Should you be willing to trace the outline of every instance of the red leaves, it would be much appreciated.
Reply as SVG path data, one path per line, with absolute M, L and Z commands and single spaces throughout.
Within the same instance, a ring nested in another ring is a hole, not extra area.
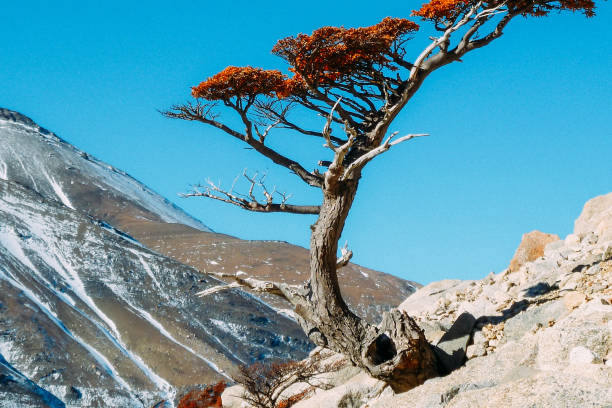
M 293 95 L 303 95 L 307 89 L 305 79 L 318 85 L 335 82 L 346 76 L 368 69 L 373 64 L 389 67 L 390 61 L 387 57 L 394 42 L 409 33 L 418 30 L 418 24 L 405 19 L 386 18 L 379 23 L 369 27 L 346 29 L 342 27 L 324 27 L 314 31 L 312 35 L 301 34 L 278 41 L 272 52 L 286 59 L 292 66 L 293 77 L 289 78 L 277 70 L 264 70 L 260 68 L 230 66 L 192 89 L 192 96 L 209 100 L 228 100 L 233 97 L 241 98 L 262 95 L 283 98 Z
M 323 27 L 314 31 L 311 35 L 303 34 L 279 40 L 271 51 L 290 63 L 293 76 L 289 78 L 277 70 L 264 70 L 260 68 L 230 66 L 192 89 L 192 94 L 195 98 L 228 101 L 232 98 L 254 98 L 258 96 L 276 97 L 280 99 L 292 96 L 309 96 L 308 88 L 333 87 L 345 81 L 370 85 L 377 82 L 383 70 L 395 70 L 400 66 L 395 63 L 403 58 L 401 46 L 407 35 L 420 29 L 417 24 L 406 19 L 388 17 L 373 26 L 357 28 Z M 476 0 L 430 0 L 412 14 L 437 23 L 450 24 L 467 13 L 472 7 L 479 5 L 479 11 L 499 7 L 509 13 L 531 16 L 544 16 L 555 10 L 581 11 L 588 16 L 594 15 L 594 0 L 484 0 L 481 4 Z
M 275 408 L 290 408 L 298 402 L 310 396 L 313 392 L 315 388 L 313 387 L 308 387 L 300 392 L 280 401 L 277 402 Z
M 594 15 L 595 5 L 593 0 L 558 0 L 554 1 L 522 0 L 511 0 L 506 3 L 508 8 L 512 10 L 520 10 L 519 14 L 527 16 L 543 16 L 548 15 L 551 11 L 556 10 L 582 11 L 588 18 Z M 479 2 L 475 0 L 432 0 L 427 3 L 423 4 L 419 10 L 412 11 L 414 16 L 419 16 L 427 20 L 451 22 L 461 15 L 470 7 L 474 6 Z M 489 8 L 500 5 L 503 2 L 499 1 L 485 1 L 482 7 Z
M 192 95 L 197 98 L 203 98 L 209 100 L 226 100 L 232 97 L 242 97 L 261 94 L 270 96 L 284 89 L 287 77 L 277 70 L 264 70 L 260 68 L 246 67 L 239 67 L 229 66 L 219 73 L 201 83 L 197 86 L 192 88 Z
M 395 41 L 409 33 L 418 30 L 418 24 L 405 19 L 391 18 L 385 18 L 378 24 L 368 27 L 346 29 L 342 27 L 323 27 L 315 31 L 310 35 L 303 34 L 279 40 L 272 50 L 273 53 L 283 58 L 293 66 L 292 71 L 312 84 L 318 85 L 337 81 L 344 77 L 361 72 L 368 72 L 372 65 L 389 66 L 390 62 L 388 56 Z
M 430 2 L 423 4 L 418 11 L 413 11 L 413 15 L 421 17 L 425 19 L 438 20 L 443 19 L 448 21 L 455 19 L 460 12 L 467 6 L 471 4 L 469 0 L 431 0 Z
M 203 390 L 193 390 L 182 397 L 178 404 L 177 408 L 221 408 L 222 404 L 221 395 L 227 385 L 223 382 L 220 382 L 212 386 L 208 386 Z

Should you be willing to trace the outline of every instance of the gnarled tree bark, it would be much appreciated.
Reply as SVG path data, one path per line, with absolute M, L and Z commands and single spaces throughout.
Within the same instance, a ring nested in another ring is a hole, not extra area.
M 379 326 L 370 325 L 351 312 L 342 298 L 337 276 L 337 262 L 336 257 L 339 239 L 358 187 L 359 174 L 348 180 L 339 181 L 327 176 L 324 187 L 324 198 L 318 220 L 312 227 L 310 246 L 310 275 L 308 298 L 306 304 L 296 308 L 295 312 L 310 325 L 306 327 L 310 339 L 316 344 L 341 353 L 348 357 L 353 364 L 364 369 L 374 377 L 385 381 L 397 392 L 406 391 L 437 375 L 437 365 L 435 357 L 419 326 L 405 313 L 395 310 L 385 314 Z

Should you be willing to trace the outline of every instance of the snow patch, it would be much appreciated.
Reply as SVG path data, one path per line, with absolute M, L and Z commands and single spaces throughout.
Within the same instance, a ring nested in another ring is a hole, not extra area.
M 240 325 L 233 323 L 215 319 L 209 319 L 213 324 L 221 330 L 231 336 L 243 342 L 248 342 L 248 338 L 245 333 L 246 331 L 244 327 Z
M 75 209 L 71 203 L 67 196 L 63 191 L 61 187 L 49 174 L 45 172 L 44 174 L 49 182 L 52 188 L 57 196 L 63 204 L 71 209 Z
M 119 295 L 126 303 L 142 317 L 146 320 L 159 331 L 162 335 L 189 352 L 202 360 L 214 370 L 227 378 L 231 381 L 233 381 L 233 379 L 227 376 L 215 363 L 199 354 L 193 349 L 177 340 L 174 336 L 165 329 L 161 323 L 151 316 L 151 314 L 129 302 L 125 297 Z
M 150 267 L 147 262 L 143 259 L 142 255 L 137 251 L 133 249 L 129 248 L 127 248 L 128 250 L 137 256 L 139 260 L 145 271 L 152 280 L 157 288 L 162 292 L 163 292 L 163 290 L 159 282 L 153 273 Z
M 27 257 L 23 251 L 16 236 L 4 231 L 0 231 L 0 243 L 6 248 L 23 264 L 35 272 L 40 282 L 41 278 L 44 286 L 65 303 L 91 323 L 100 331 L 104 334 L 107 339 L 123 354 L 131 360 L 160 391 L 164 392 L 165 396 L 171 399 L 174 397 L 175 391 L 173 387 L 149 368 L 140 357 L 132 353 L 123 342 L 114 322 L 98 308 L 90 297 L 86 294 L 82 283 L 75 272 L 69 269 L 63 260 L 59 260 L 66 271 L 70 270 L 73 276 L 68 276 L 68 279 L 72 281 L 72 287 L 73 291 L 78 297 L 82 301 L 102 320 L 110 327 L 113 332 L 112 334 L 104 327 L 90 317 L 83 311 L 76 307 L 76 303 L 73 298 L 62 293 L 54 289 L 50 283 L 45 279 Z M 56 262 L 50 262 L 54 264 L 56 271 L 60 267 Z M 67 329 L 62 322 L 63 331 L 67 333 Z M 56 319 L 56 314 L 49 310 Z
M 0 279 L 6 280 L 10 284 L 20 290 L 31 301 L 63 332 L 72 339 L 86 349 L 89 354 L 102 366 L 108 375 L 112 378 L 123 388 L 132 391 L 129 385 L 118 373 L 112 364 L 108 360 L 108 359 L 78 336 L 74 334 L 59 320 L 54 312 L 50 309 L 48 305 L 38 298 L 31 290 L 26 287 L 17 279 L 8 272 L 0 268 Z

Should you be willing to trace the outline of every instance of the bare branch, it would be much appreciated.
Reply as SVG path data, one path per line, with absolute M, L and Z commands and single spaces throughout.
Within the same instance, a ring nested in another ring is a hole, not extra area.
M 265 139 L 270 131 L 271 129 L 275 127 L 281 123 L 281 119 L 278 119 L 272 123 L 265 129 L 263 133 L 260 132 L 257 126 L 258 125 L 254 125 L 254 129 L 259 138 L 260 143 L 264 143 Z
M 353 256 L 353 252 L 352 251 L 348 249 L 348 242 L 346 242 L 344 246 L 341 249 L 341 258 L 340 256 L 337 260 L 336 266 L 338 270 L 339 269 L 347 265 L 352 257 Z
M 351 163 L 345 171 L 341 179 L 347 179 L 358 169 L 362 168 L 375 157 L 385 152 L 395 145 L 415 138 L 428 136 L 428 134 L 412 134 L 406 135 L 398 139 L 392 141 L 392 140 L 398 132 L 394 132 L 378 147 L 364 154 Z
M 297 162 L 264 145 L 264 143 L 251 137 L 249 128 L 250 122 L 243 114 L 241 116 L 247 128 L 245 133 L 241 133 L 216 120 L 214 115 L 209 114 L 213 106 L 198 101 L 196 104 L 188 103 L 184 105 L 177 105 L 173 107 L 168 111 L 163 113 L 166 117 L 183 119 L 193 121 L 198 121 L 217 128 L 234 137 L 245 142 L 259 153 L 267 157 L 275 163 L 289 169 L 301 178 L 303 181 L 312 186 L 319 187 L 323 184 L 321 176 L 310 172 L 305 169 Z M 238 105 L 230 103 L 226 101 L 229 105 L 240 113 Z
M 324 126 L 322 133 L 326 141 L 326 146 L 330 148 L 332 151 L 336 152 L 336 148 L 333 144 L 331 140 L 331 136 L 332 130 L 331 126 L 334 116 L 334 112 L 342 99 L 340 96 L 331 109 L 329 115 L 327 116 L 327 120 Z
M 451 34 L 459 29 L 469 22 L 472 17 L 481 6 L 483 2 L 479 2 L 471 7 L 470 11 L 465 14 L 461 20 L 447 29 L 441 37 L 433 39 L 432 43 L 424 49 L 415 61 L 410 72 L 410 78 L 413 78 L 421 68 L 422 63 L 429 57 L 434 50 L 444 44 L 447 44 L 450 40 Z
M 303 299 L 299 293 L 300 287 L 296 285 L 289 285 L 287 284 L 261 280 L 251 277 L 244 272 L 240 271 L 234 274 L 219 272 L 208 272 L 207 274 L 220 278 L 231 278 L 235 281 L 226 285 L 220 285 L 212 287 L 196 293 L 197 296 L 202 297 L 206 296 L 226 290 L 243 287 L 249 288 L 257 292 L 273 294 L 283 298 L 293 304 Z
M 264 176 L 258 179 L 257 172 L 253 177 L 246 175 L 246 169 L 243 175 L 249 182 L 250 186 L 247 195 L 240 194 L 233 191 L 236 179 L 232 185 L 232 189 L 228 191 L 221 188 L 220 185 L 216 184 L 210 180 L 207 180 L 207 186 L 194 186 L 193 191 L 189 193 L 181 194 L 182 197 L 205 197 L 232 204 L 249 211 L 270 213 L 275 212 L 281 212 L 299 214 L 318 214 L 320 211 L 320 206 L 303 205 L 295 205 L 287 204 L 287 200 L 292 196 L 289 194 L 278 192 L 275 189 L 270 192 L 265 185 L 263 181 Z M 256 187 L 260 188 L 265 198 L 265 202 L 258 201 L 254 191 Z M 273 203 L 274 194 L 278 194 L 282 200 L 280 203 Z

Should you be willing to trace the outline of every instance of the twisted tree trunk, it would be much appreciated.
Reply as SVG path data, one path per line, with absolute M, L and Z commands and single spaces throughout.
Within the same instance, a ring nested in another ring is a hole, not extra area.
M 405 391 L 422 383 L 427 379 L 437 375 L 436 359 L 422 332 L 414 321 L 406 314 L 396 310 L 384 314 L 381 324 L 377 326 L 370 325 L 351 312 L 342 298 L 337 276 L 337 260 L 338 242 L 351 206 L 357 190 L 359 174 L 356 177 L 342 181 L 326 178 L 326 183 L 323 189 L 324 197 L 319 217 L 312 229 L 310 248 L 310 263 L 311 275 L 305 302 L 300 302 L 295 312 L 304 320 L 303 325 L 311 340 L 316 344 L 343 354 L 349 358 L 353 364 L 364 369 L 376 378 L 385 381 L 397 392 Z

